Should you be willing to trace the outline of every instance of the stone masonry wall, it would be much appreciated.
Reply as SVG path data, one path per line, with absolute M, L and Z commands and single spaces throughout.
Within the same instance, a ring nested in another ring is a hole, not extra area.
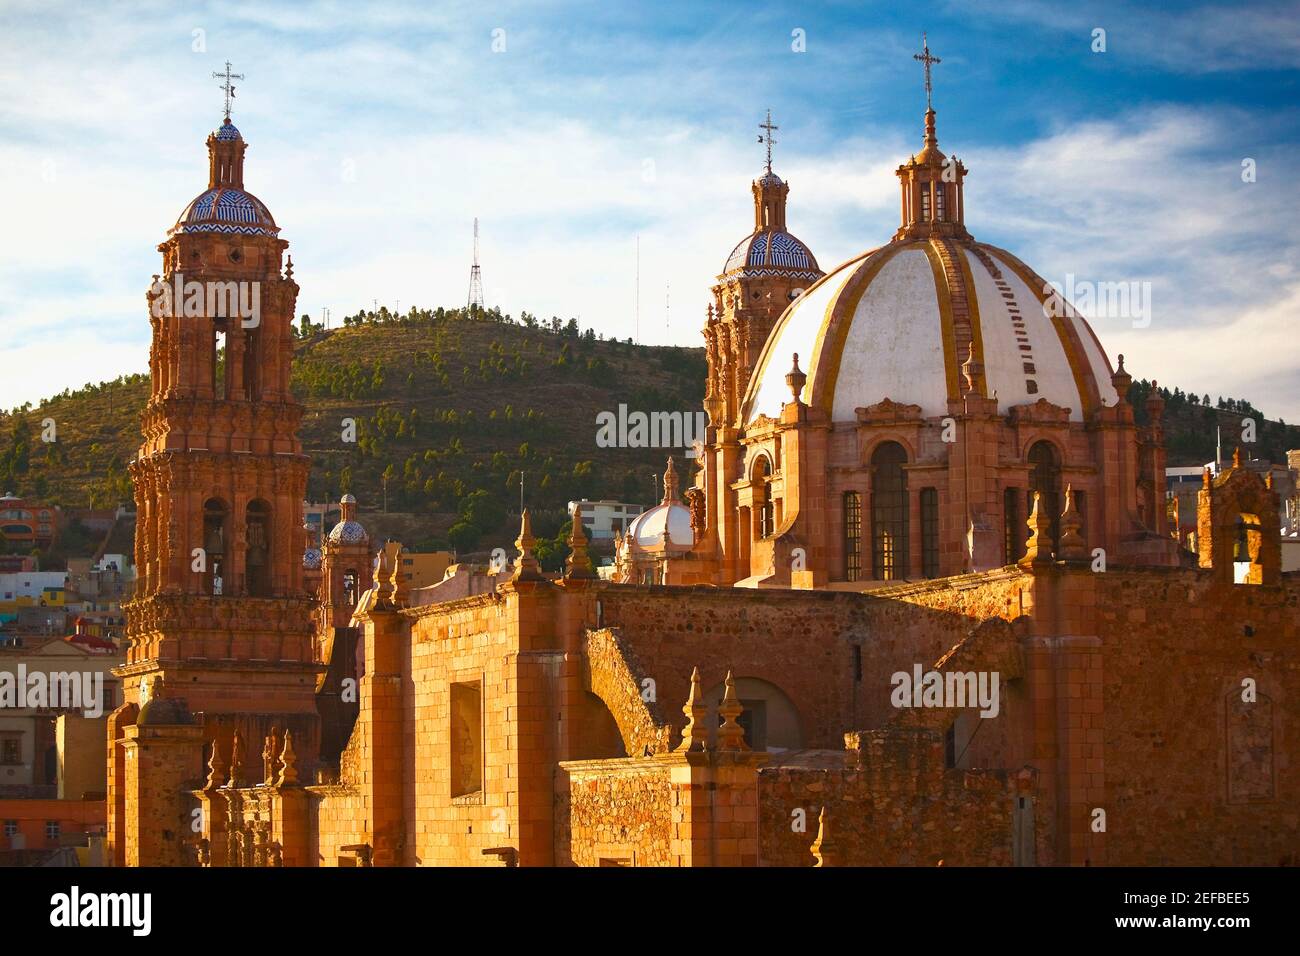
M 668 765 L 652 758 L 633 758 L 611 761 L 573 761 L 561 763 L 556 786 L 556 865 L 598 866 L 603 861 L 639 866 L 663 866 L 671 864 L 670 842 L 672 829 L 673 795 Z

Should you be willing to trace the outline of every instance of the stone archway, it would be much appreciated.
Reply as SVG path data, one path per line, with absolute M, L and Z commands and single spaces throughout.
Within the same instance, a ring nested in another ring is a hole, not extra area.
M 801 718 L 791 698 L 777 685 L 760 678 L 740 677 L 734 679 L 737 695 L 744 709 L 738 721 L 745 730 L 746 742 L 752 749 L 776 751 L 799 749 L 805 745 Z M 717 710 L 725 689 L 723 683 L 718 683 L 707 690 L 704 696 L 708 709 L 708 723 L 711 745 L 715 743 L 715 732 L 719 721 Z

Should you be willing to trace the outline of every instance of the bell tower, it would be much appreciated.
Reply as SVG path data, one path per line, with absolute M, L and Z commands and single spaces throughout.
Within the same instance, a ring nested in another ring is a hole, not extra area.
M 111 749 L 133 750 L 134 716 L 159 692 L 170 704 L 154 713 L 188 716 L 187 725 L 202 727 L 201 752 L 177 754 L 178 765 L 192 769 L 206 759 L 214 741 L 228 754 L 235 729 L 247 740 L 261 740 L 274 729 L 291 731 L 299 754 L 314 763 L 320 729 L 313 695 L 318 671 L 313 644 L 312 599 L 305 590 L 303 507 L 309 464 L 296 434 L 303 410 L 291 395 L 292 323 L 298 291 L 286 245 L 266 206 L 243 188 L 246 143 L 229 117 L 229 76 L 225 120 L 208 138 L 208 187 L 187 206 L 160 246 L 163 266 L 146 295 L 152 328 L 150 395 L 142 416 L 143 441 L 130 467 L 137 509 L 135 549 L 138 577 L 134 598 L 126 605 L 127 662 L 115 671 L 123 679 L 125 702 L 110 722 Z M 151 783 L 141 765 L 133 776 L 114 775 L 110 753 L 110 838 L 115 858 L 149 864 L 139 846 L 125 846 Z M 167 808 L 184 811 L 182 796 Z
M 780 128 L 772 123 L 770 109 L 758 140 L 766 149 L 765 172 L 750 184 L 754 202 L 754 231 L 734 248 L 712 290 L 713 300 L 707 311 L 704 333 L 709 367 L 705 405 L 713 425 L 730 424 L 738 414 L 748 381 L 771 331 L 785 308 L 823 274 L 808 247 L 787 231 L 786 208 L 789 186 L 772 169 L 773 132 Z

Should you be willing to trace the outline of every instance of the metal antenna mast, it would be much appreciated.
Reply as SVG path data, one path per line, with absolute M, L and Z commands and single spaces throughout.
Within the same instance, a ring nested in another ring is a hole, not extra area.
M 470 274 L 470 280 L 467 307 L 483 309 L 484 303 L 479 260 L 479 232 L 478 219 L 474 218 L 473 259 Z

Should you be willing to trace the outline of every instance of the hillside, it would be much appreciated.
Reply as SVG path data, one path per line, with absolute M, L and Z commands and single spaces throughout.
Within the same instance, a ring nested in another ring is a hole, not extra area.
M 706 375 L 703 349 L 642 346 L 606 339 L 555 318 L 542 322 L 524 312 L 517 320 L 496 311 L 416 310 L 399 317 L 384 309 L 346 317 L 344 327 L 327 331 L 301 318 L 293 373 L 294 391 L 306 407 L 301 434 L 313 462 L 308 497 L 316 503 L 352 491 L 379 536 L 392 534 L 416 549 L 454 546 L 463 553 L 510 544 L 516 529 L 521 475 L 539 538 L 562 537 L 565 501 L 585 496 L 651 503 L 667 452 L 656 448 L 598 448 L 596 415 L 626 404 L 630 410 L 692 412 L 700 408 Z M 136 375 L 63 393 L 40 404 L 0 414 L 0 489 L 70 507 L 109 507 L 132 500 L 125 467 L 139 444 L 139 416 L 149 390 L 146 376 Z M 1266 420 L 1248 401 L 1191 396 L 1162 387 L 1170 466 L 1199 464 L 1214 458 L 1216 424 L 1221 426 L 1225 453 L 1240 442 L 1242 417 L 1252 416 L 1260 423 L 1253 456 L 1284 460 L 1285 449 L 1300 447 L 1300 428 Z M 1130 395 L 1140 421 L 1145 421 L 1148 381 L 1134 382 Z M 42 421 L 54 420 L 58 441 L 41 442 Z M 564 549 L 545 541 L 542 554 L 552 567 Z M 346 419 L 355 421 L 355 442 L 343 440 Z
M 328 331 L 303 319 L 292 372 L 295 393 L 306 407 L 300 436 L 313 461 L 308 498 L 319 502 L 349 491 L 358 497 L 363 514 L 383 510 L 386 488 L 388 519 L 377 522 L 415 548 L 454 545 L 463 551 L 507 545 L 516 532 L 521 473 L 537 536 L 552 537 L 562 529 L 565 501 L 581 497 L 611 497 L 647 504 L 655 492 L 652 476 L 662 474 L 667 448 L 598 448 L 596 414 L 626 404 L 630 410 L 687 412 L 700 408 L 706 368 L 702 349 L 640 346 L 581 333 L 575 321 L 541 323 L 526 313 L 517 321 L 493 311 L 414 310 L 400 318 L 384 310 L 347 317 L 345 327 Z M 147 377 L 138 374 L 64 393 L 40 404 L 0 414 L 0 489 L 44 499 L 64 507 L 111 507 L 132 499 L 125 467 L 139 444 L 139 416 L 148 395 Z M 55 421 L 57 442 L 41 442 L 42 421 Z M 355 422 L 355 442 L 344 441 L 345 419 Z

